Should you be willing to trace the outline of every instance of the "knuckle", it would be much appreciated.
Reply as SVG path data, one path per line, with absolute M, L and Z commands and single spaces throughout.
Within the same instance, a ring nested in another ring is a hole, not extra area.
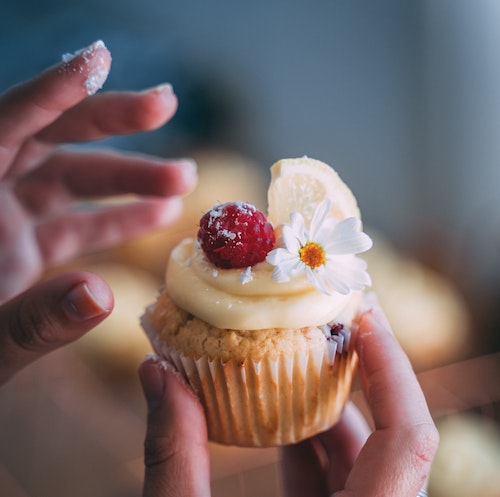
M 49 348 L 57 342 L 57 335 L 55 332 L 57 329 L 57 324 L 46 310 L 40 307 L 35 303 L 24 298 L 20 303 L 16 311 L 12 313 L 10 323 L 9 329 L 12 340 L 20 347 L 24 349 L 31 350 L 42 348 Z
M 412 426 L 407 436 L 407 446 L 411 452 L 415 461 L 421 465 L 426 465 L 431 463 L 437 450 L 439 443 L 439 434 L 436 426 L 432 423 L 424 423 Z
M 159 437 L 147 436 L 144 443 L 144 463 L 146 468 L 149 469 L 165 464 L 175 458 L 178 451 L 173 440 L 168 437 Z

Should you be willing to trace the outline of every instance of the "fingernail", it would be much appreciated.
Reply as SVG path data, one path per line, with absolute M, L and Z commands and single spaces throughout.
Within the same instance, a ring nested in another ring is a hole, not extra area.
M 183 169 L 191 175 L 196 175 L 198 170 L 198 166 L 195 160 L 191 158 L 183 158 L 179 160 L 182 162 Z
M 372 322 L 376 325 L 381 329 L 393 335 L 393 332 L 391 326 L 380 304 L 375 292 L 367 292 L 364 296 L 360 311 L 361 315 L 365 314 L 369 315 Z
M 161 402 L 164 396 L 165 390 L 165 381 L 164 377 L 165 365 L 165 361 L 161 361 L 157 355 L 149 355 L 139 368 L 139 375 L 142 387 L 147 403 L 149 411 L 155 409 Z
M 97 40 L 91 44 L 72 53 L 63 54 L 62 58 L 63 62 L 67 63 L 71 61 L 77 57 L 81 55 L 87 57 L 95 52 L 98 48 L 106 48 L 104 42 L 101 40 Z
M 197 183 L 198 179 L 198 166 L 195 160 L 191 158 L 176 158 L 174 159 L 167 159 L 171 166 L 175 168 L 182 177 L 183 186 L 181 194 L 185 194 L 193 190 Z
M 198 179 L 197 173 L 198 169 L 197 163 L 192 159 L 187 158 L 182 160 L 181 167 L 181 173 L 187 190 L 190 191 L 196 186 Z
M 87 283 L 81 283 L 68 292 L 65 297 L 63 302 L 66 313 L 71 320 L 80 322 L 111 313 L 111 306 L 109 300 L 105 295 L 101 295 L 97 292 L 92 292 Z
M 394 334 L 393 333 L 391 326 L 386 316 L 380 307 L 376 306 L 370 311 L 373 320 L 378 326 L 382 330 L 390 334 Z
M 87 70 L 87 76 L 84 85 L 86 91 L 89 96 L 95 94 L 103 85 L 106 80 L 109 73 L 109 68 L 106 60 L 100 52 L 100 49 L 106 49 L 105 43 L 101 40 L 98 40 L 90 45 L 71 54 L 63 54 L 62 59 L 65 64 L 68 64 L 79 56 L 83 59 L 83 64 L 78 67 L 78 71 L 83 72 Z
M 160 95 L 165 97 L 170 98 L 173 93 L 173 86 L 169 83 L 163 83 L 157 86 L 144 90 L 145 93 L 156 93 Z
M 366 291 L 368 292 L 364 293 L 361 305 L 360 312 L 361 313 L 367 312 L 371 310 L 375 307 L 379 306 L 379 302 L 377 297 L 374 291 Z

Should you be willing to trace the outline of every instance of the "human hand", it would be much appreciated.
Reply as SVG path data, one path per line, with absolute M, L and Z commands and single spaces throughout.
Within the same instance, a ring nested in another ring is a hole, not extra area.
M 340 421 L 329 430 L 310 439 L 283 449 L 283 468 L 286 497 L 328 497 L 334 494 L 338 497 L 415 497 L 425 485 L 438 443 L 438 434 L 428 409 L 424 396 L 408 359 L 398 344 L 381 309 L 376 305 L 362 316 L 355 344 L 359 357 L 359 367 L 363 392 L 373 416 L 375 430 L 372 434 L 359 411 L 352 405 L 348 403 Z
M 175 220 L 181 209 L 179 196 L 189 191 L 197 180 L 192 161 L 180 160 L 170 161 L 157 158 L 99 150 L 83 152 L 59 147 L 59 144 L 100 140 L 110 136 L 150 130 L 163 125 L 176 112 L 177 100 L 168 84 L 140 92 L 110 92 L 93 95 L 104 82 L 110 69 L 111 56 L 101 41 L 96 43 L 72 56 L 65 56 L 63 61 L 32 79 L 7 91 L 0 100 L 0 304 L 30 287 L 47 268 L 66 262 L 82 254 L 109 246 Z M 78 208 L 80 201 L 134 193 L 138 200 L 111 206 L 107 204 L 86 209 Z
M 114 135 L 150 130 L 163 125 L 174 113 L 178 104 L 170 86 L 164 85 L 141 92 L 118 92 L 93 95 L 105 81 L 111 64 L 110 54 L 101 42 L 97 42 L 23 84 L 16 86 L 0 97 L 0 385 L 32 360 L 77 338 L 103 320 L 112 310 L 113 298 L 109 287 L 97 276 L 83 272 L 68 273 L 30 288 L 46 269 L 93 250 L 103 248 L 175 220 L 181 209 L 180 196 L 195 186 L 196 176 L 193 161 L 181 160 L 171 161 L 150 157 L 106 151 L 76 151 L 58 147 L 62 143 L 98 140 Z M 77 208 L 80 201 L 133 193 L 138 200 L 116 205 L 107 204 L 87 209 Z

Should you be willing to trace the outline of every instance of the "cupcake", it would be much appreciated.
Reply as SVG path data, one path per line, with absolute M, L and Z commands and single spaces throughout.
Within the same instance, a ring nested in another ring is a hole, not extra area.
M 223 444 L 253 447 L 267 447 L 295 443 L 327 429 L 338 420 L 349 393 L 357 358 L 352 346 L 364 288 L 371 283 L 364 261 L 355 255 L 370 249 L 372 241 L 362 231 L 359 210 L 354 196 L 332 168 L 321 161 L 305 158 L 280 160 L 271 167 L 267 217 L 253 205 L 243 201 L 230 202 L 215 206 L 201 217 L 197 238 L 187 238 L 174 248 L 168 261 L 164 288 L 142 318 L 142 324 L 157 354 L 174 365 L 198 395 L 205 410 L 210 440 Z

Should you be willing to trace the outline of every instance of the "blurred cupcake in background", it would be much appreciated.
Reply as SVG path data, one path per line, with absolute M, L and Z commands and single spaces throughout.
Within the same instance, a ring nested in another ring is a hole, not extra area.
M 362 256 L 368 263 L 372 281 L 372 288 L 377 294 L 380 302 L 386 313 L 400 344 L 408 355 L 415 369 L 420 370 L 436 367 L 463 358 L 470 346 L 470 316 L 466 302 L 459 292 L 444 276 L 420 263 L 415 259 L 398 251 L 381 235 L 368 230 L 374 241 L 374 248 Z
M 113 291 L 115 302 L 113 311 L 109 317 L 75 343 L 75 348 L 78 354 L 99 374 L 113 381 L 128 381 L 137 376 L 137 368 L 151 348 L 140 327 L 138 317 L 144 306 L 157 293 L 158 279 L 145 270 L 131 266 L 110 262 L 89 263 L 83 268 L 97 274 L 105 280 Z
M 431 473 L 429 488 L 429 495 L 436 497 L 500 497 L 500 427 L 487 417 L 476 414 L 457 414 L 438 421 L 437 425 L 440 436 L 440 445 L 434 461 Z

